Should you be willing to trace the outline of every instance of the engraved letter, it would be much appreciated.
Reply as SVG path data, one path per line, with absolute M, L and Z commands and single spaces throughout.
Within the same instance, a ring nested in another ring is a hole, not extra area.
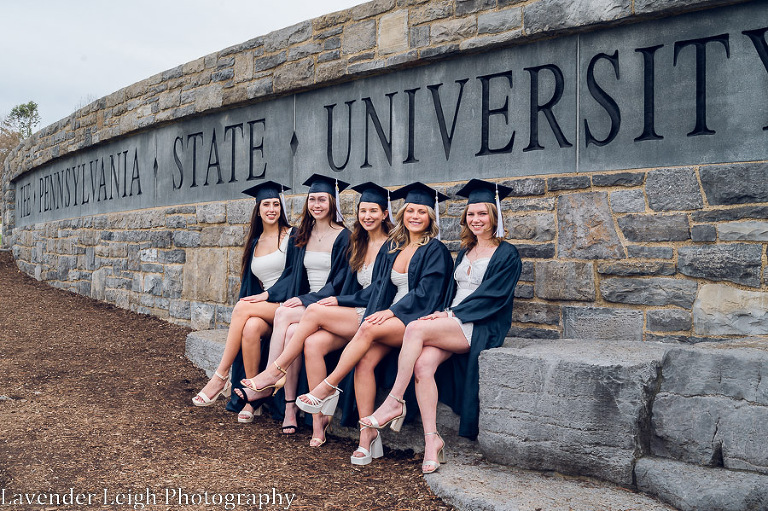
M 371 167 L 368 161 L 369 147 L 368 143 L 369 139 L 369 120 L 372 121 L 388 162 L 391 167 L 392 159 L 392 139 L 393 117 L 392 113 L 393 107 L 393 97 L 397 92 L 386 94 L 389 100 L 389 139 L 385 134 L 379 118 L 373 105 L 370 97 L 362 98 L 365 104 L 366 108 L 365 143 L 365 156 L 363 165 L 359 168 L 367 168 Z
M 601 53 L 594 56 L 589 63 L 587 73 L 587 82 L 588 88 L 593 98 L 605 109 L 609 116 L 611 123 L 611 127 L 609 133 L 605 139 L 599 140 L 594 138 L 590 129 L 587 119 L 584 119 L 585 137 L 585 143 L 587 147 L 591 144 L 599 146 L 605 146 L 615 139 L 619 131 L 621 123 L 621 115 L 619 107 L 613 98 L 604 91 L 597 83 L 594 76 L 594 68 L 598 60 L 604 59 L 612 64 L 616 78 L 620 78 L 618 50 L 611 55 Z
M 236 129 L 240 128 L 240 133 L 241 139 L 243 136 L 243 123 L 231 125 L 225 127 L 225 141 L 228 132 L 232 132 L 231 159 L 231 167 L 230 171 L 231 173 L 229 182 L 232 183 L 237 181 L 235 173 L 236 165 L 236 142 L 235 133 Z
M 337 104 L 327 105 L 324 106 L 327 112 L 327 157 L 329 165 L 333 171 L 339 171 L 344 170 L 348 163 L 350 158 L 351 148 L 352 113 L 351 110 L 352 105 L 356 100 L 344 102 L 346 103 L 348 109 L 347 146 L 347 153 L 344 162 L 340 167 L 336 165 L 333 155 L 333 110 Z
M 439 89 L 443 83 L 427 86 L 431 93 L 440 131 L 446 160 L 450 159 L 449 158 L 459 110 L 463 94 L 463 89 L 468 79 L 455 80 L 459 87 L 459 91 L 457 97 L 450 133 L 446 130 L 446 121 L 440 98 Z
M 258 146 L 254 146 L 254 125 L 258 123 L 262 124 L 262 129 L 265 129 L 265 120 L 264 118 L 248 122 L 249 128 L 249 174 L 247 180 L 262 179 L 265 175 L 267 165 L 266 161 L 261 172 L 258 176 L 253 174 L 254 164 L 254 152 L 259 151 L 263 160 L 264 156 L 264 139 L 262 134 L 261 140 Z
M 633 141 L 658 140 L 664 139 L 658 135 L 655 131 L 655 59 L 654 61 L 655 52 L 664 45 L 658 45 L 656 46 L 636 49 L 635 51 L 643 54 L 644 64 L 644 126 L 643 133 Z
M 539 144 L 539 131 L 538 126 L 539 112 L 543 112 L 555 136 L 560 148 L 567 147 L 572 147 L 572 145 L 565 137 L 551 109 L 561 100 L 564 89 L 564 80 L 562 72 L 556 65 L 550 64 L 525 69 L 531 75 L 530 104 L 530 138 L 529 145 L 523 149 L 523 153 L 534 150 L 542 150 L 545 148 Z M 553 74 L 555 81 L 555 89 L 551 98 L 545 105 L 539 105 L 539 72 L 545 69 L 549 71 Z
M 765 38 L 766 31 L 768 31 L 768 27 L 760 29 L 741 32 L 750 38 L 767 72 L 768 70 L 768 45 Z M 768 126 L 766 126 L 762 129 L 768 131 Z
M 503 148 L 493 149 L 489 148 L 490 124 L 490 117 L 493 115 L 503 115 L 505 124 L 508 124 L 508 109 L 509 97 L 505 94 L 505 102 L 500 108 L 490 109 L 490 81 L 495 78 L 506 77 L 509 84 L 510 90 L 513 86 L 512 75 L 512 71 L 504 72 L 481 76 L 476 77 L 481 81 L 482 87 L 481 139 L 481 147 L 479 152 L 474 155 L 477 156 L 512 152 L 514 142 L 515 134 L 514 130 L 508 142 Z

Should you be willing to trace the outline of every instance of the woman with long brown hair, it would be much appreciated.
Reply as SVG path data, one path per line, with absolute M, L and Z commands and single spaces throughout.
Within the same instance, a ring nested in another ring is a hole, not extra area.
M 281 192 L 291 189 L 272 181 L 265 181 L 242 192 L 255 198 L 256 202 L 251 218 L 249 231 L 241 261 L 241 283 L 239 299 L 234 308 L 223 355 L 213 376 L 205 386 L 192 400 L 195 406 L 211 406 L 220 395 L 229 396 L 232 383 L 238 385 L 242 375 L 255 374 L 258 370 L 261 353 L 261 338 L 269 333 L 278 304 L 267 302 L 254 302 L 250 299 L 270 288 L 283 276 L 286 264 L 288 239 L 291 228 L 282 205 Z M 248 408 L 241 410 L 239 422 L 250 422 L 253 418 L 253 410 Z M 232 367 L 232 382 L 227 380 Z M 235 412 L 243 407 L 236 405 Z
M 330 177 L 314 174 L 304 183 L 309 189 L 298 227 L 291 236 L 288 245 L 291 255 L 287 261 L 284 276 L 266 292 L 251 298 L 252 303 L 266 301 L 279 304 L 275 311 L 270 347 L 270 360 L 274 360 L 282 350 L 290 325 L 300 320 L 307 306 L 323 298 L 338 295 L 349 273 L 347 255 L 350 232 L 345 228 L 338 203 L 338 192 L 346 188 L 348 184 Z M 283 374 L 279 381 L 262 387 L 252 386 L 247 378 L 240 382 L 248 388 L 236 389 L 238 395 L 250 403 L 257 404 L 271 393 L 275 394 L 280 388 L 284 388 L 285 404 L 282 431 L 286 434 L 293 434 L 297 429 L 295 398 L 301 364 L 294 364 L 289 368 L 277 368 Z

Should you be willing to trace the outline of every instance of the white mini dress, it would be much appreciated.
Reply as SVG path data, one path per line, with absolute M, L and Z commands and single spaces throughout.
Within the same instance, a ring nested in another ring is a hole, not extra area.
M 310 292 L 318 292 L 327 282 L 331 267 L 331 253 L 327 252 L 305 251 L 304 263 L 310 288 Z
M 363 264 L 362 268 L 357 272 L 357 280 L 363 290 L 371 285 L 372 281 L 373 264 L 367 265 Z M 365 315 L 366 307 L 356 307 L 355 309 L 360 323 L 362 323 Z
M 457 289 L 456 294 L 450 306 L 452 308 L 460 304 L 464 299 L 470 295 L 480 286 L 491 258 L 483 258 L 470 262 L 468 258 L 464 257 L 457 267 L 454 273 L 454 280 L 456 281 Z M 471 344 L 471 340 L 473 332 L 473 323 L 464 323 L 449 310 L 449 316 L 458 323 L 468 343 Z
M 264 290 L 268 289 L 274 285 L 282 274 L 284 270 L 286 262 L 286 252 L 289 236 L 285 235 L 277 250 L 263 256 L 253 256 L 251 263 L 251 271 L 256 278 L 261 282 Z

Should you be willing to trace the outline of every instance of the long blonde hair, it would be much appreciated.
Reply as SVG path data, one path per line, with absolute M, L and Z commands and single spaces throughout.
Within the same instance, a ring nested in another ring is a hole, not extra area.
M 460 245 L 461 249 L 471 250 L 477 243 L 477 238 L 473 232 L 468 227 L 466 218 L 469 206 L 469 203 L 464 209 L 460 221 L 461 228 L 460 239 L 461 243 Z M 502 238 L 496 236 L 497 226 L 498 228 L 497 213 L 497 209 L 495 205 L 491 203 L 483 203 L 487 208 L 489 216 L 492 236 L 491 241 L 498 246 L 502 240 Z
M 395 217 L 396 223 L 395 228 L 390 232 L 389 239 L 392 243 L 393 247 L 390 251 L 390 253 L 401 250 L 410 243 L 410 237 L 409 232 L 404 225 L 403 219 L 405 211 L 411 203 L 405 203 L 400 209 Z M 416 245 L 421 246 L 425 245 L 432 239 L 436 237 L 439 231 L 436 222 L 436 217 L 435 210 L 429 206 L 424 206 L 427 210 L 430 221 L 428 228 L 422 233 L 422 236 Z

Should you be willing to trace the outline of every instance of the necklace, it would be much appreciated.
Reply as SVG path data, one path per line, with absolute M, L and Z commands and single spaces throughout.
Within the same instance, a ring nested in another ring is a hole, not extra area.
M 321 236 L 315 227 L 315 229 L 313 229 L 313 234 L 316 238 L 319 244 L 326 237 L 328 233 L 329 233 L 334 229 L 330 226 Z

